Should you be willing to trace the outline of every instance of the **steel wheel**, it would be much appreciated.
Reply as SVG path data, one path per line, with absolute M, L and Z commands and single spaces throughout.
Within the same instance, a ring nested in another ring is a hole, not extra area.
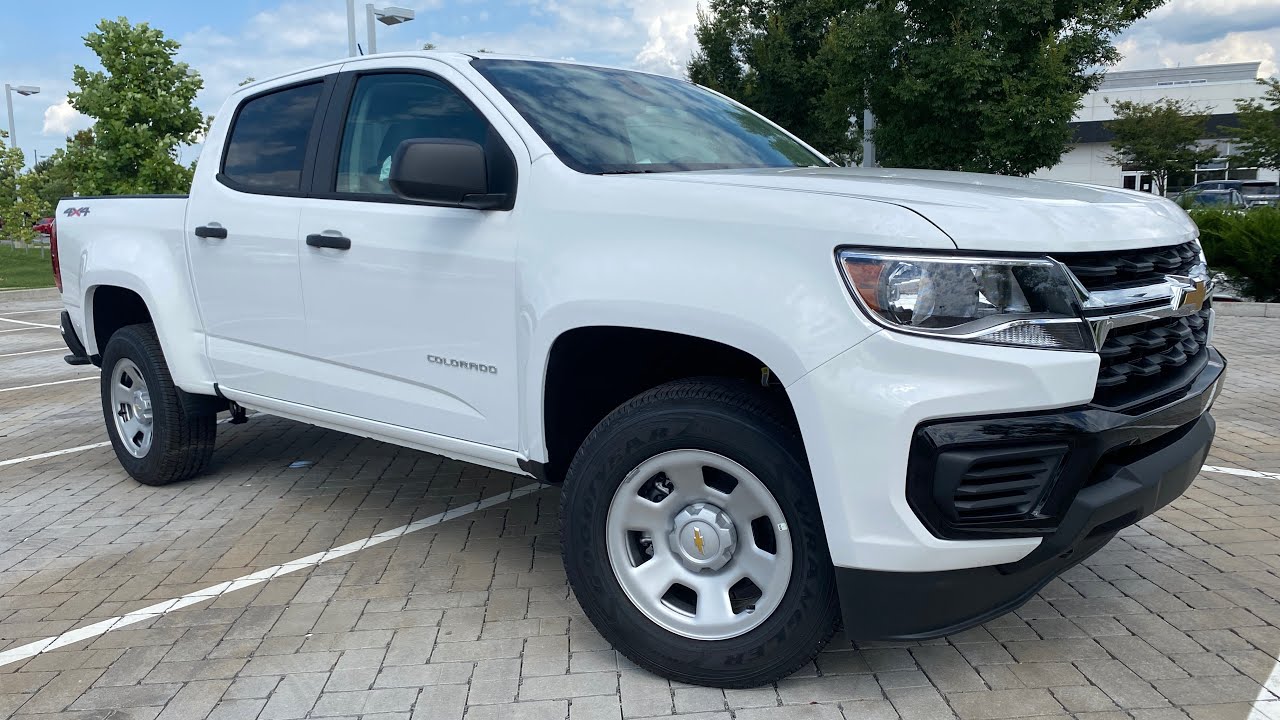
M 111 400 L 116 431 L 125 449 L 133 456 L 139 458 L 145 457 L 151 448 L 154 432 L 153 414 L 150 395 L 141 371 L 133 361 L 127 358 L 120 358 L 112 369 L 111 380 Z
M 643 462 L 627 475 L 611 500 L 606 524 L 608 558 L 617 580 L 632 603 L 653 622 L 678 635 L 696 640 L 722 640 L 746 634 L 770 617 L 787 593 L 793 566 L 793 551 L 787 522 L 771 491 L 752 472 L 727 457 L 705 450 L 685 449 L 660 453 Z

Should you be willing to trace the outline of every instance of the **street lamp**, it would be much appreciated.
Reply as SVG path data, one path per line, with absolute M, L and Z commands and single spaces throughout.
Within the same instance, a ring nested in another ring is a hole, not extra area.
M 385 25 L 392 26 L 413 20 L 415 15 L 412 9 L 396 7 L 377 8 L 370 2 L 366 7 L 366 18 L 368 34 L 368 42 L 370 55 L 377 53 L 375 19 Z
M 366 16 L 368 52 L 372 54 L 377 53 L 376 42 L 376 29 L 375 20 L 390 26 L 399 24 L 413 20 L 416 15 L 412 9 L 393 6 L 379 9 L 370 3 L 365 6 Z M 355 0 L 347 0 L 347 15 L 349 55 L 354 57 L 357 53 L 357 49 L 355 17 L 356 17 Z
M 22 96 L 30 96 L 40 93 L 40 88 L 36 86 L 23 85 L 19 86 L 14 86 L 5 83 L 5 91 L 8 119 L 10 147 L 17 147 L 13 109 L 12 100 L 12 93 L 15 92 Z

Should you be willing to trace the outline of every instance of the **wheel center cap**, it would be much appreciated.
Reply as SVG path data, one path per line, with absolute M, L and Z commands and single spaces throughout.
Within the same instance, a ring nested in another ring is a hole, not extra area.
M 143 390 L 137 390 L 133 392 L 132 403 L 134 410 L 135 416 L 144 421 L 150 421 L 152 416 L 152 410 L 148 391 Z
M 736 547 L 736 528 L 727 514 L 719 508 L 707 503 L 697 503 L 687 507 L 676 515 L 670 543 L 677 556 L 687 568 L 694 570 L 716 570 L 724 566 L 731 558 Z

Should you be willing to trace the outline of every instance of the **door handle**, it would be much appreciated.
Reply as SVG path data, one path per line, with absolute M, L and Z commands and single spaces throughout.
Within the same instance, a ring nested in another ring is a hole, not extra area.
M 348 237 L 319 234 L 312 234 L 307 236 L 306 240 L 306 244 L 311 247 L 344 250 L 350 250 L 352 242 Z
M 226 239 L 228 235 L 227 230 L 220 226 L 200 226 L 194 229 L 194 233 L 197 237 L 205 239 Z

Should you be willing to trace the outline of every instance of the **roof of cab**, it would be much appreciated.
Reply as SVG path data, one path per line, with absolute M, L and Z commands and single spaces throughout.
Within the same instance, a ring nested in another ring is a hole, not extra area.
M 602 63 L 586 62 L 570 59 L 558 59 L 514 54 L 485 52 L 472 53 L 432 50 L 420 50 L 416 51 L 395 51 L 361 56 L 345 57 L 309 66 L 246 84 L 236 89 L 237 94 L 268 82 L 272 82 L 298 74 L 320 69 L 339 66 L 345 63 L 373 58 L 404 57 L 422 57 L 439 59 L 453 65 L 465 64 L 477 58 L 577 65 L 629 71 L 638 73 L 663 76 L 661 74 L 632 68 L 623 68 Z

